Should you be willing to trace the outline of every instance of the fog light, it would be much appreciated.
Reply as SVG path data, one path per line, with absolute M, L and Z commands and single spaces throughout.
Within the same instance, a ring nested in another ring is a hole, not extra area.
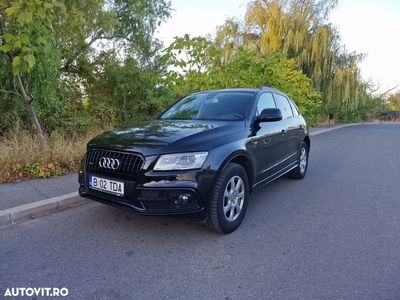
M 188 194 L 181 194 L 177 196 L 174 202 L 175 205 L 180 206 L 185 205 L 191 201 L 191 196 Z

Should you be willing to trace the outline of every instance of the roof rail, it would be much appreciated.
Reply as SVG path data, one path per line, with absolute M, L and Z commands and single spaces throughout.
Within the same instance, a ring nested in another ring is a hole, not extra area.
M 260 87 L 260 90 L 267 89 L 270 87 L 262 86 L 264 87 Z

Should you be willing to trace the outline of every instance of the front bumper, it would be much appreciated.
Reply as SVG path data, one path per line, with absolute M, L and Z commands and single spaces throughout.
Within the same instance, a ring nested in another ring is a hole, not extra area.
M 212 196 L 212 191 L 214 172 L 199 170 L 200 171 L 171 176 L 171 174 L 162 176 L 155 172 L 142 176 L 142 182 L 124 181 L 125 187 L 125 196 L 118 196 L 95 190 L 89 188 L 88 183 L 89 174 L 83 172 L 79 172 L 79 196 L 119 208 L 135 212 L 144 215 L 173 216 L 179 216 L 183 215 L 198 218 L 205 218 L 208 208 L 208 201 Z M 106 178 L 111 180 L 112 178 Z

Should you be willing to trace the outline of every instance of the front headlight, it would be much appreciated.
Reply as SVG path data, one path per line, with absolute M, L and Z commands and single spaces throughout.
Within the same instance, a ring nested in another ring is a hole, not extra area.
M 169 170 L 180 170 L 197 169 L 201 168 L 208 155 L 208 152 L 191 152 L 187 153 L 181 153 L 173 154 L 161 155 L 154 167 L 154 170 L 158 170 L 162 171 Z

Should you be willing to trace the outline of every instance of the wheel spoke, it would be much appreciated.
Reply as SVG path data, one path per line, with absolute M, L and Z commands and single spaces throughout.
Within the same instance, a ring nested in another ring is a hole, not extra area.
M 299 169 L 300 167 L 300 172 L 303 173 L 304 173 L 306 168 L 307 162 L 307 153 L 305 148 L 302 148 L 301 151 Z
M 225 216 L 227 215 L 228 211 L 230 211 L 232 207 L 232 201 L 229 200 L 231 199 L 228 199 L 226 205 L 224 205 L 224 212 Z
M 236 217 L 235 211 L 235 207 L 236 206 L 232 205 L 231 206 L 228 218 L 229 221 L 233 221 Z
M 234 207 L 236 211 L 236 215 L 240 215 L 242 209 L 241 205 L 241 201 L 237 201 L 235 206 Z
M 227 190 L 225 190 L 224 197 L 225 200 L 227 198 L 230 199 L 232 198 L 232 192 Z
M 239 192 L 241 190 L 243 183 L 241 179 L 242 178 L 238 178 L 237 182 L 234 188 L 235 193 L 236 192 Z

